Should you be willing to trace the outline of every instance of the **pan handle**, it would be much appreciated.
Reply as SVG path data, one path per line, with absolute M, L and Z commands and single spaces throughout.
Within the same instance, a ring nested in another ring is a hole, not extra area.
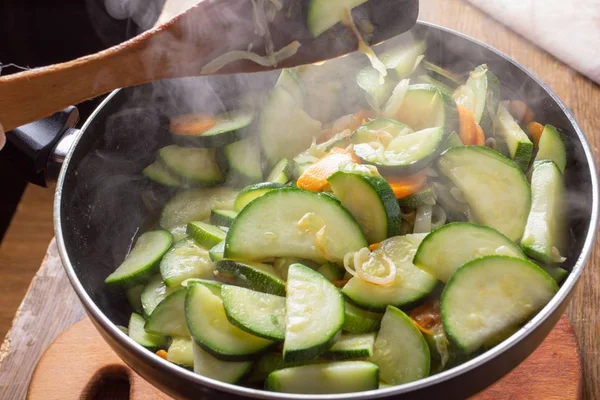
M 24 125 L 6 133 L 6 145 L 0 152 L 0 156 L 9 160 L 23 175 L 25 179 L 34 184 L 44 187 L 49 187 L 57 180 L 60 167 L 76 136 L 79 131 L 74 128 L 79 119 L 79 113 L 77 107 L 71 106 L 47 118 Z

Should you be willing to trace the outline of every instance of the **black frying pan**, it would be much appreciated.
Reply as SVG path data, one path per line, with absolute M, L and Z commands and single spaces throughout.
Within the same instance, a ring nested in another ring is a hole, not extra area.
M 165 129 L 165 119 L 168 115 L 191 110 L 182 93 L 194 92 L 197 96 L 190 108 L 215 107 L 212 111 L 220 111 L 241 92 L 270 88 L 278 74 L 270 72 L 251 75 L 196 78 L 184 82 L 169 82 L 115 91 L 102 104 L 79 131 L 69 130 L 71 140 L 76 141 L 68 152 L 58 181 L 55 204 L 55 231 L 60 252 L 68 276 L 91 319 L 105 339 L 124 361 L 147 380 L 174 397 L 191 398 L 229 399 L 238 396 L 275 399 L 316 398 L 299 395 L 284 395 L 225 384 L 201 377 L 163 360 L 137 345 L 114 325 L 126 325 L 131 311 L 122 293 L 109 289 L 102 281 L 124 257 L 140 227 L 149 226 L 164 202 L 172 193 L 149 182 L 140 175 L 140 171 L 153 160 L 155 151 L 170 141 Z M 507 88 L 504 98 L 520 98 L 532 105 L 538 119 L 561 128 L 568 139 L 568 166 L 565 173 L 568 196 L 570 240 L 567 267 L 570 274 L 553 300 L 527 325 L 501 344 L 464 364 L 423 380 L 379 391 L 316 397 L 331 399 L 360 399 L 390 397 L 406 399 L 429 398 L 462 399 L 480 391 L 500 378 L 527 357 L 549 333 L 565 309 L 588 258 L 597 228 L 598 212 L 598 184 L 594 161 L 588 143 L 571 114 L 551 90 L 520 65 L 492 48 L 455 32 L 420 22 L 410 34 L 426 37 L 428 44 L 428 59 L 456 71 L 468 71 L 485 62 Z M 346 62 L 352 63 L 352 55 Z

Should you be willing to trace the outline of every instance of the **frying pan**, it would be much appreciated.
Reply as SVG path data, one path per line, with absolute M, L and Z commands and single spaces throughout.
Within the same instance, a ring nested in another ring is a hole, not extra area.
M 72 129 L 75 110 L 70 109 L 54 116 L 54 120 L 23 128 L 17 132 L 22 137 L 45 132 L 46 142 L 56 132 L 64 135 L 51 152 L 40 144 L 44 140 L 30 139 L 36 149 L 29 149 L 29 155 L 51 157 L 50 167 L 44 172 L 37 169 L 37 178 L 47 178 L 58 170 L 57 165 L 62 161 L 55 197 L 55 233 L 61 257 L 69 279 L 92 321 L 103 337 L 121 358 L 145 379 L 175 398 L 199 398 L 222 399 L 240 398 L 283 399 L 369 399 L 389 397 L 405 399 L 430 398 L 463 399 L 480 391 L 499 379 L 526 358 L 550 332 L 567 306 L 590 253 L 598 225 L 598 183 L 594 160 L 588 143 L 569 110 L 548 87 L 514 60 L 482 43 L 447 29 L 421 22 L 408 34 L 424 37 L 428 43 L 428 59 L 456 71 L 468 71 L 485 62 L 496 73 L 506 89 L 502 97 L 526 100 L 532 107 L 538 119 L 563 129 L 567 140 L 568 162 L 565 177 L 567 189 L 567 224 L 569 231 L 569 250 L 565 267 L 571 272 L 553 299 L 528 323 L 504 342 L 465 363 L 422 380 L 378 391 L 339 395 L 313 396 L 273 393 L 219 382 L 205 378 L 161 359 L 133 342 L 116 325 L 125 325 L 131 311 L 122 293 L 108 288 L 103 281 L 125 256 L 139 230 L 146 227 L 172 193 L 141 178 L 140 171 L 153 160 L 155 150 L 169 142 L 169 136 L 165 129 L 165 116 L 186 110 L 175 89 L 191 90 L 199 96 L 193 103 L 200 107 L 228 108 L 227 101 L 241 92 L 270 88 L 278 75 L 272 72 L 241 76 L 203 77 L 185 81 L 166 82 L 115 91 L 106 98 L 80 130 Z

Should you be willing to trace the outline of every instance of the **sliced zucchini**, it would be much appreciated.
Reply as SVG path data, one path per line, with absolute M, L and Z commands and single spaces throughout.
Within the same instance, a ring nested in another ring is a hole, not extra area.
M 345 312 L 344 323 L 342 327 L 343 330 L 348 332 L 357 334 L 360 333 L 364 333 L 375 332 L 379 330 L 382 316 L 381 314 L 375 314 L 359 308 L 347 302 L 345 304 Z
M 558 290 L 557 284 L 548 274 L 531 262 L 518 258 L 503 256 L 486 256 L 469 262 L 457 270 L 446 286 L 441 297 L 441 316 L 444 329 L 451 339 L 467 353 L 472 353 L 485 344 L 492 344 L 505 338 L 505 332 L 512 331 L 546 305 Z
M 313 138 L 321 129 L 321 123 L 313 119 L 304 111 L 296 105 L 292 96 L 282 87 L 276 86 L 269 95 L 261 115 L 259 127 L 260 133 L 260 141 L 263 153 L 272 166 L 282 158 L 292 158 L 309 147 Z
M 564 173 L 567 161 L 566 145 L 564 139 L 560 130 L 551 125 L 545 125 L 538 147 L 538 151 L 534 160 L 537 161 L 550 160 L 554 162 L 562 173 Z
M 315 270 L 320 269 L 320 265 L 313 261 L 297 257 L 284 257 L 280 258 L 276 258 L 273 263 L 273 267 L 277 274 L 285 281 L 287 281 L 289 267 L 293 264 L 299 263 L 309 267 Z M 330 263 L 326 263 L 322 265 L 329 264 Z
M 166 168 L 185 182 L 192 184 L 204 185 L 208 186 L 217 184 L 223 181 L 224 177 L 217 163 L 214 149 L 192 148 L 187 148 L 174 145 L 170 145 L 159 150 L 159 157 Z
M 142 346 L 153 349 L 156 348 L 161 348 L 165 346 L 167 342 L 166 337 L 146 332 L 144 329 L 145 320 L 142 316 L 136 313 L 132 313 L 129 320 L 128 329 L 128 334 L 131 339 Z
M 185 225 L 180 225 L 170 229 L 170 231 L 173 236 L 174 243 L 175 242 L 177 242 L 187 237 L 188 236 L 186 230 L 186 225 L 184 224 Z
M 569 273 L 570 272 L 565 269 L 555 265 L 545 265 L 537 263 L 535 264 L 537 265 L 547 273 L 555 280 L 557 284 L 561 284 L 564 279 L 566 278 Z
M 314 359 L 331 347 L 341 329 L 344 319 L 344 302 L 338 289 L 318 273 L 310 268 L 300 264 L 294 264 L 289 267 L 288 276 L 286 306 L 286 324 L 285 339 L 283 349 L 283 356 L 285 361 L 297 361 Z
M 454 91 L 453 88 L 449 86 L 442 82 L 441 82 L 429 75 L 419 75 L 416 79 L 417 82 L 423 84 L 429 84 L 435 87 L 445 94 L 451 97 Z
M 187 289 L 181 288 L 166 296 L 156 307 L 148 318 L 144 327 L 147 332 L 167 336 L 189 336 L 190 333 L 187 327 L 184 307 Z
M 104 280 L 106 284 L 128 287 L 132 287 L 142 283 L 146 283 L 157 271 L 158 264 L 160 260 L 170 247 L 174 238 L 170 232 L 163 230 L 156 230 L 147 232 L 139 236 L 136 241 L 134 246 L 119 267 Z
M 176 124 L 171 124 L 170 128 L 174 141 L 183 145 L 212 148 L 219 147 L 235 142 L 242 139 L 249 133 L 244 129 L 254 121 L 254 115 L 251 111 L 241 110 L 237 110 L 221 114 L 216 116 L 216 122 L 214 126 L 208 130 L 197 133 L 190 131 L 191 127 L 185 124 L 181 125 L 186 129 L 180 129 Z M 191 125 L 194 123 L 194 114 L 189 115 Z
M 181 282 L 189 278 L 204 278 L 208 279 L 213 277 L 213 263 L 210 258 L 207 250 L 197 245 L 193 240 L 188 238 L 177 242 L 163 257 L 160 264 L 160 272 L 167 287 L 175 287 L 180 286 Z
M 526 259 L 525 254 L 514 242 L 493 228 L 486 226 L 463 222 L 457 222 L 441 226 L 426 236 L 420 245 L 413 259 L 413 264 L 427 272 L 443 282 L 447 283 L 456 270 L 467 262 L 480 257 L 490 255 L 505 255 Z
M 506 143 L 510 158 L 523 170 L 526 170 L 529 166 L 532 157 L 533 149 L 533 144 L 529 138 L 521 128 L 504 105 L 500 104 L 498 108 L 495 134 Z
M 371 144 L 366 143 L 360 144 L 354 146 L 354 151 L 357 156 L 366 163 L 375 165 L 381 173 L 392 175 L 406 175 L 413 174 L 421 170 L 427 166 L 438 156 L 445 138 L 444 129 L 440 127 L 429 128 L 410 134 L 403 136 L 398 136 L 389 143 L 385 149 L 379 146 L 375 147 Z
M 324 276 L 324 277 L 331 282 L 342 280 L 344 275 L 344 269 L 340 268 L 335 263 L 327 262 L 317 269 L 317 272 Z
M 232 143 L 224 147 L 223 151 L 230 168 L 228 180 L 230 180 L 233 173 L 235 180 L 245 182 L 246 184 L 261 181 L 263 177 L 261 163 L 260 149 L 254 138 L 248 138 Z
M 438 167 L 462 192 L 465 199 L 477 221 L 496 229 L 513 241 L 519 240 L 523 233 L 531 205 L 531 191 L 525 176 L 519 167 L 513 162 L 492 149 L 480 146 L 462 146 L 449 149 L 438 159 Z
M 366 93 L 367 102 L 374 110 L 379 111 L 381 108 L 389 98 L 397 83 L 387 75 L 382 83 L 380 77 L 380 72 L 371 66 L 369 66 L 362 69 L 357 73 L 356 80 L 358 86 L 362 88 Z
M 195 343 L 193 343 L 193 353 L 194 373 L 223 382 L 234 384 L 241 380 L 250 370 L 252 363 L 247 361 L 235 362 L 230 362 L 219 360 Z
M 221 297 L 221 289 L 224 284 L 221 282 L 213 280 L 200 279 L 196 278 L 191 278 L 181 283 L 183 287 L 188 287 L 194 284 L 201 284 L 208 288 L 211 292 L 217 296 Z
M 243 208 L 228 231 L 225 247 L 225 257 L 255 260 L 262 260 L 272 257 L 298 257 L 310 259 L 321 263 L 327 260 L 340 263 L 346 253 L 357 250 L 366 245 L 366 241 L 360 228 L 350 213 L 343 208 L 340 203 L 328 196 L 290 187 L 269 191 Z
M 213 247 L 209 250 L 209 255 L 210 259 L 214 262 L 224 259 L 225 240 L 224 240 Z
M 350 334 L 343 334 L 333 345 L 328 351 L 323 354 L 324 357 L 335 360 L 341 360 L 357 358 L 365 358 L 373 356 L 373 350 L 375 339 L 375 333 Z
M 388 99 L 381 113 L 383 117 L 390 118 L 396 118 L 399 110 L 402 106 L 404 99 L 409 88 L 410 81 L 407 79 L 403 79 L 394 87 L 391 95 Z
M 415 210 L 419 207 L 423 205 L 436 205 L 436 198 L 433 190 L 430 186 L 414 194 L 403 197 L 398 200 L 400 207 L 410 210 Z
M 291 161 L 285 158 L 283 158 L 276 163 L 267 177 L 267 182 L 277 183 L 281 184 L 285 184 L 292 179 L 293 171 L 293 166 Z
M 416 131 L 434 127 L 442 127 L 446 134 L 458 130 L 458 116 L 455 101 L 449 96 L 434 86 L 429 84 L 417 84 L 410 85 L 397 114 L 397 119 L 410 127 Z
M 374 345 L 374 354 L 369 360 L 378 365 L 380 370 L 380 380 L 391 385 L 399 385 L 427 377 L 430 371 L 430 352 L 426 341 L 417 326 L 408 316 L 398 309 L 392 306 L 388 306 L 381 322 L 381 327 Z
M 393 119 L 389 118 L 376 118 L 360 126 L 352 135 L 352 142 L 356 144 L 374 142 L 378 142 L 386 146 L 396 137 L 408 135 L 413 132 L 408 126 Z
M 461 76 L 437 65 L 425 60 L 422 62 L 422 66 L 429 75 L 439 81 L 455 89 L 459 86 L 465 83 Z
M 396 268 L 396 276 L 392 283 L 384 286 L 372 284 L 362 279 L 358 276 L 352 277 L 342 289 L 342 293 L 347 297 L 349 301 L 359 306 L 370 310 L 381 311 L 385 310 L 388 305 L 400 306 L 414 302 L 428 295 L 434 288 L 437 282 L 436 278 L 413 265 L 412 260 L 418 247 L 425 236 L 424 234 L 412 234 L 393 237 L 382 242 L 380 247 L 370 254 L 369 263 L 379 264 L 392 262 Z
M 325 363 L 286 368 L 274 371 L 268 377 L 265 383 L 265 388 L 272 391 L 290 393 L 317 394 L 346 393 L 374 390 L 378 388 L 379 373 L 378 368 L 375 364 L 364 361 L 341 361 L 339 362 Z
M 126 290 L 126 295 L 128 302 L 132 308 L 136 313 L 142 313 L 143 311 L 141 296 L 144 290 L 145 285 L 139 285 L 133 287 Z
M 462 146 L 464 145 L 458 134 L 454 131 L 450 133 L 450 134 L 446 139 L 445 149 L 453 147 Z
M 147 166 L 143 171 L 143 175 L 147 178 L 153 181 L 162 185 L 174 187 L 180 187 L 184 185 L 180 177 L 173 173 L 168 169 L 167 169 L 162 161 L 158 160 Z
M 143 312 L 147 316 L 151 315 L 155 308 L 159 304 L 169 295 L 174 292 L 177 288 L 175 287 L 170 288 L 166 286 L 162 278 L 161 274 L 157 274 L 154 278 L 152 278 L 144 288 L 141 294 L 141 300 Z
M 221 229 L 216 226 L 208 224 L 203 222 L 197 221 L 192 221 L 187 224 L 187 228 L 186 232 L 197 244 L 205 248 L 210 248 L 215 246 L 224 240 L 227 234 Z
M 205 285 L 195 283 L 188 287 L 188 293 L 185 300 L 185 314 L 188 327 L 195 342 L 214 356 L 225 361 L 240 361 L 264 350 L 274 342 L 250 334 L 231 324 L 227 319 L 221 298 L 213 293 Z
M 210 217 L 210 223 L 218 226 L 229 227 L 232 223 L 238 213 L 232 210 L 212 209 Z
M 240 211 L 250 202 L 258 197 L 275 189 L 278 189 L 284 187 L 284 185 L 280 183 L 266 182 L 251 185 L 241 190 L 237 196 L 234 203 L 234 210 Z
M 171 229 L 192 221 L 200 221 L 207 222 L 210 216 L 211 209 L 215 208 L 222 209 L 232 209 L 234 201 L 237 195 L 237 191 L 229 188 L 220 187 L 222 188 L 198 189 L 184 191 L 177 194 L 167 202 L 160 217 L 160 226 L 166 229 Z
M 346 209 L 350 211 L 361 227 L 366 238 L 369 243 L 377 243 L 389 237 L 399 235 L 401 226 L 400 208 L 393 191 L 385 179 L 379 176 L 367 176 L 362 174 L 348 173 L 340 171 L 330 176 L 328 180 L 332 190 Z
M 302 79 L 296 69 L 292 68 L 283 68 L 276 83 L 276 86 L 281 86 L 285 91 L 291 95 L 294 100 L 296 105 L 300 108 L 304 108 L 305 98 L 305 88 Z
M 314 38 L 318 36 L 334 26 L 342 20 L 345 12 L 366 2 L 368 0 L 310 0 L 308 7 L 307 25 Z
M 380 59 L 387 69 L 394 69 L 400 79 L 408 78 L 414 72 L 421 61 L 426 51 L 426 42 L 422 40 L 405 43 L 394 48 L 387 50 L 381 54 Z
M 193 345 L 193 340 L 189 337 L 174 337 L 168 349 L 167 356 L 167 360 L 175 364 L 190 368 L 194 368 Z
M 464 106 L 472 111 L 475 117 L 475 121 L 479 124 L 487 136 L 492 136 L 494 131 L 494 123 L 499 104 L 501 87 L 498 78 L 488 69 L 487 65 L 483 64 L 474 69 L 470 74 L 468 79 L 466 85 L 471 90 L 467 92 L 461 92 L 472 94 L 472 99 L 460 99 L 460 92 L 454 96 L 457 104 Z
M 547 263 L 559 263 L 565 260 L 559 254 L 563 244 L 563 201 L 565 192 L 562 173 L 556 164 L 551 160 L 535 162 L 531 179 L 532 201 L 531 208 L 521 243 L 526 254 L 535 259 Z
M 271 265 L 262 263 L 235 261 L 227 259 L 216 261 L 215 269 L 218 273 L 235 279 L 235 283 L 253 290 L 280 296 L 285 296 L 286 291 L 285 286 L 285 282 L 280 278 Z
M 223 303 L 228 320 L 233 324 L 246 331 L 259 337 L 276 341 L 283 340 L 285 336 L 285 316 L 286 298 L 255 291 L 240 287 L 227 285 L 223 285 L 221 292 Z

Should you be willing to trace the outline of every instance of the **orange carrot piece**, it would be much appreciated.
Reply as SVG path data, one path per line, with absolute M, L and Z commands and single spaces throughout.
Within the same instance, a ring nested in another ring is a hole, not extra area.
M 339 166 L 343 163 L 348 162 L 355 162 L 352 155 L 344 149 L 338 148 L 334 148 L 331 153 L 327 155 L 304 171 L 304 172 L 298 179 L 296 183 L 297 187 L 303 189 L 315 192 L 319 192 L 322 191 L 328 187 L 328 183 L 327 178 L 339 170 Z
M 361 109 L 350 117 L 350 121 L 345 125 L 337 126 L 323 130 L 320 134 L 317 143 L 322 143 L 332 138 L 336 134 L 346 129 L 353 131 L 357 129 L 366 122 L 367 119 L 376 117 L 376 113 L 374 111 L 370 111 Z
M 403 179 L 399 180 L 388 179 L 388 182 L 397 199 L 401 199 L 417 192 L 422 189 L 425 184 L 427 180 L 426 174 L 420 173 L 407 177 Z
M 439 300 L 435 300 L 426 303 L 412 310 L 409 315 L 410 317 L 421 331 L 427 334 L 432 334 L 432 331 L 441 325 L 441 320 Z
M 519 100 L 511 100 L 508 104 L 508 110 L 515 119 L 519 122 L 526 124 L 528 124 L 534 120 L 534 115 L 530 108 L 523 101 Z
M 382 244 L 380 243 L 374 243 L 370 245 L 369 244 L 368 248 L 371 252 L 372 251 L 376 250 L 382 246 Z
M 527 131 L 528 131 L 533 142 L 536 147 L 538 146 L 544 129 L 544 126 L 538 122 L 532 121 L 527 126 Z
M 484 133 L 480 125 L 475 122 L 474 121 L 475 127 L 475 139 L 473 144 L 481 146 L 485 145 L 486 138 Z
M 477 134 L 475 118 L 473 112 L 466 108 L 461 106 L 457 106 L 457 109 L 459 117 L 459 136 L 461 140 L 465 145 L 470 145 L 475 143 Z
M 184 135 L 200 135 L 212 128 L 216 123 L 216 119 L 214 115 L 197 113 L 191 113 L 178 116 L 171 118 L 170 125 L 170 131 L 175 134 Z
M 166 360 L 168 355 L 167 351 L 161 349 L 156 352 L 156 355 Z

